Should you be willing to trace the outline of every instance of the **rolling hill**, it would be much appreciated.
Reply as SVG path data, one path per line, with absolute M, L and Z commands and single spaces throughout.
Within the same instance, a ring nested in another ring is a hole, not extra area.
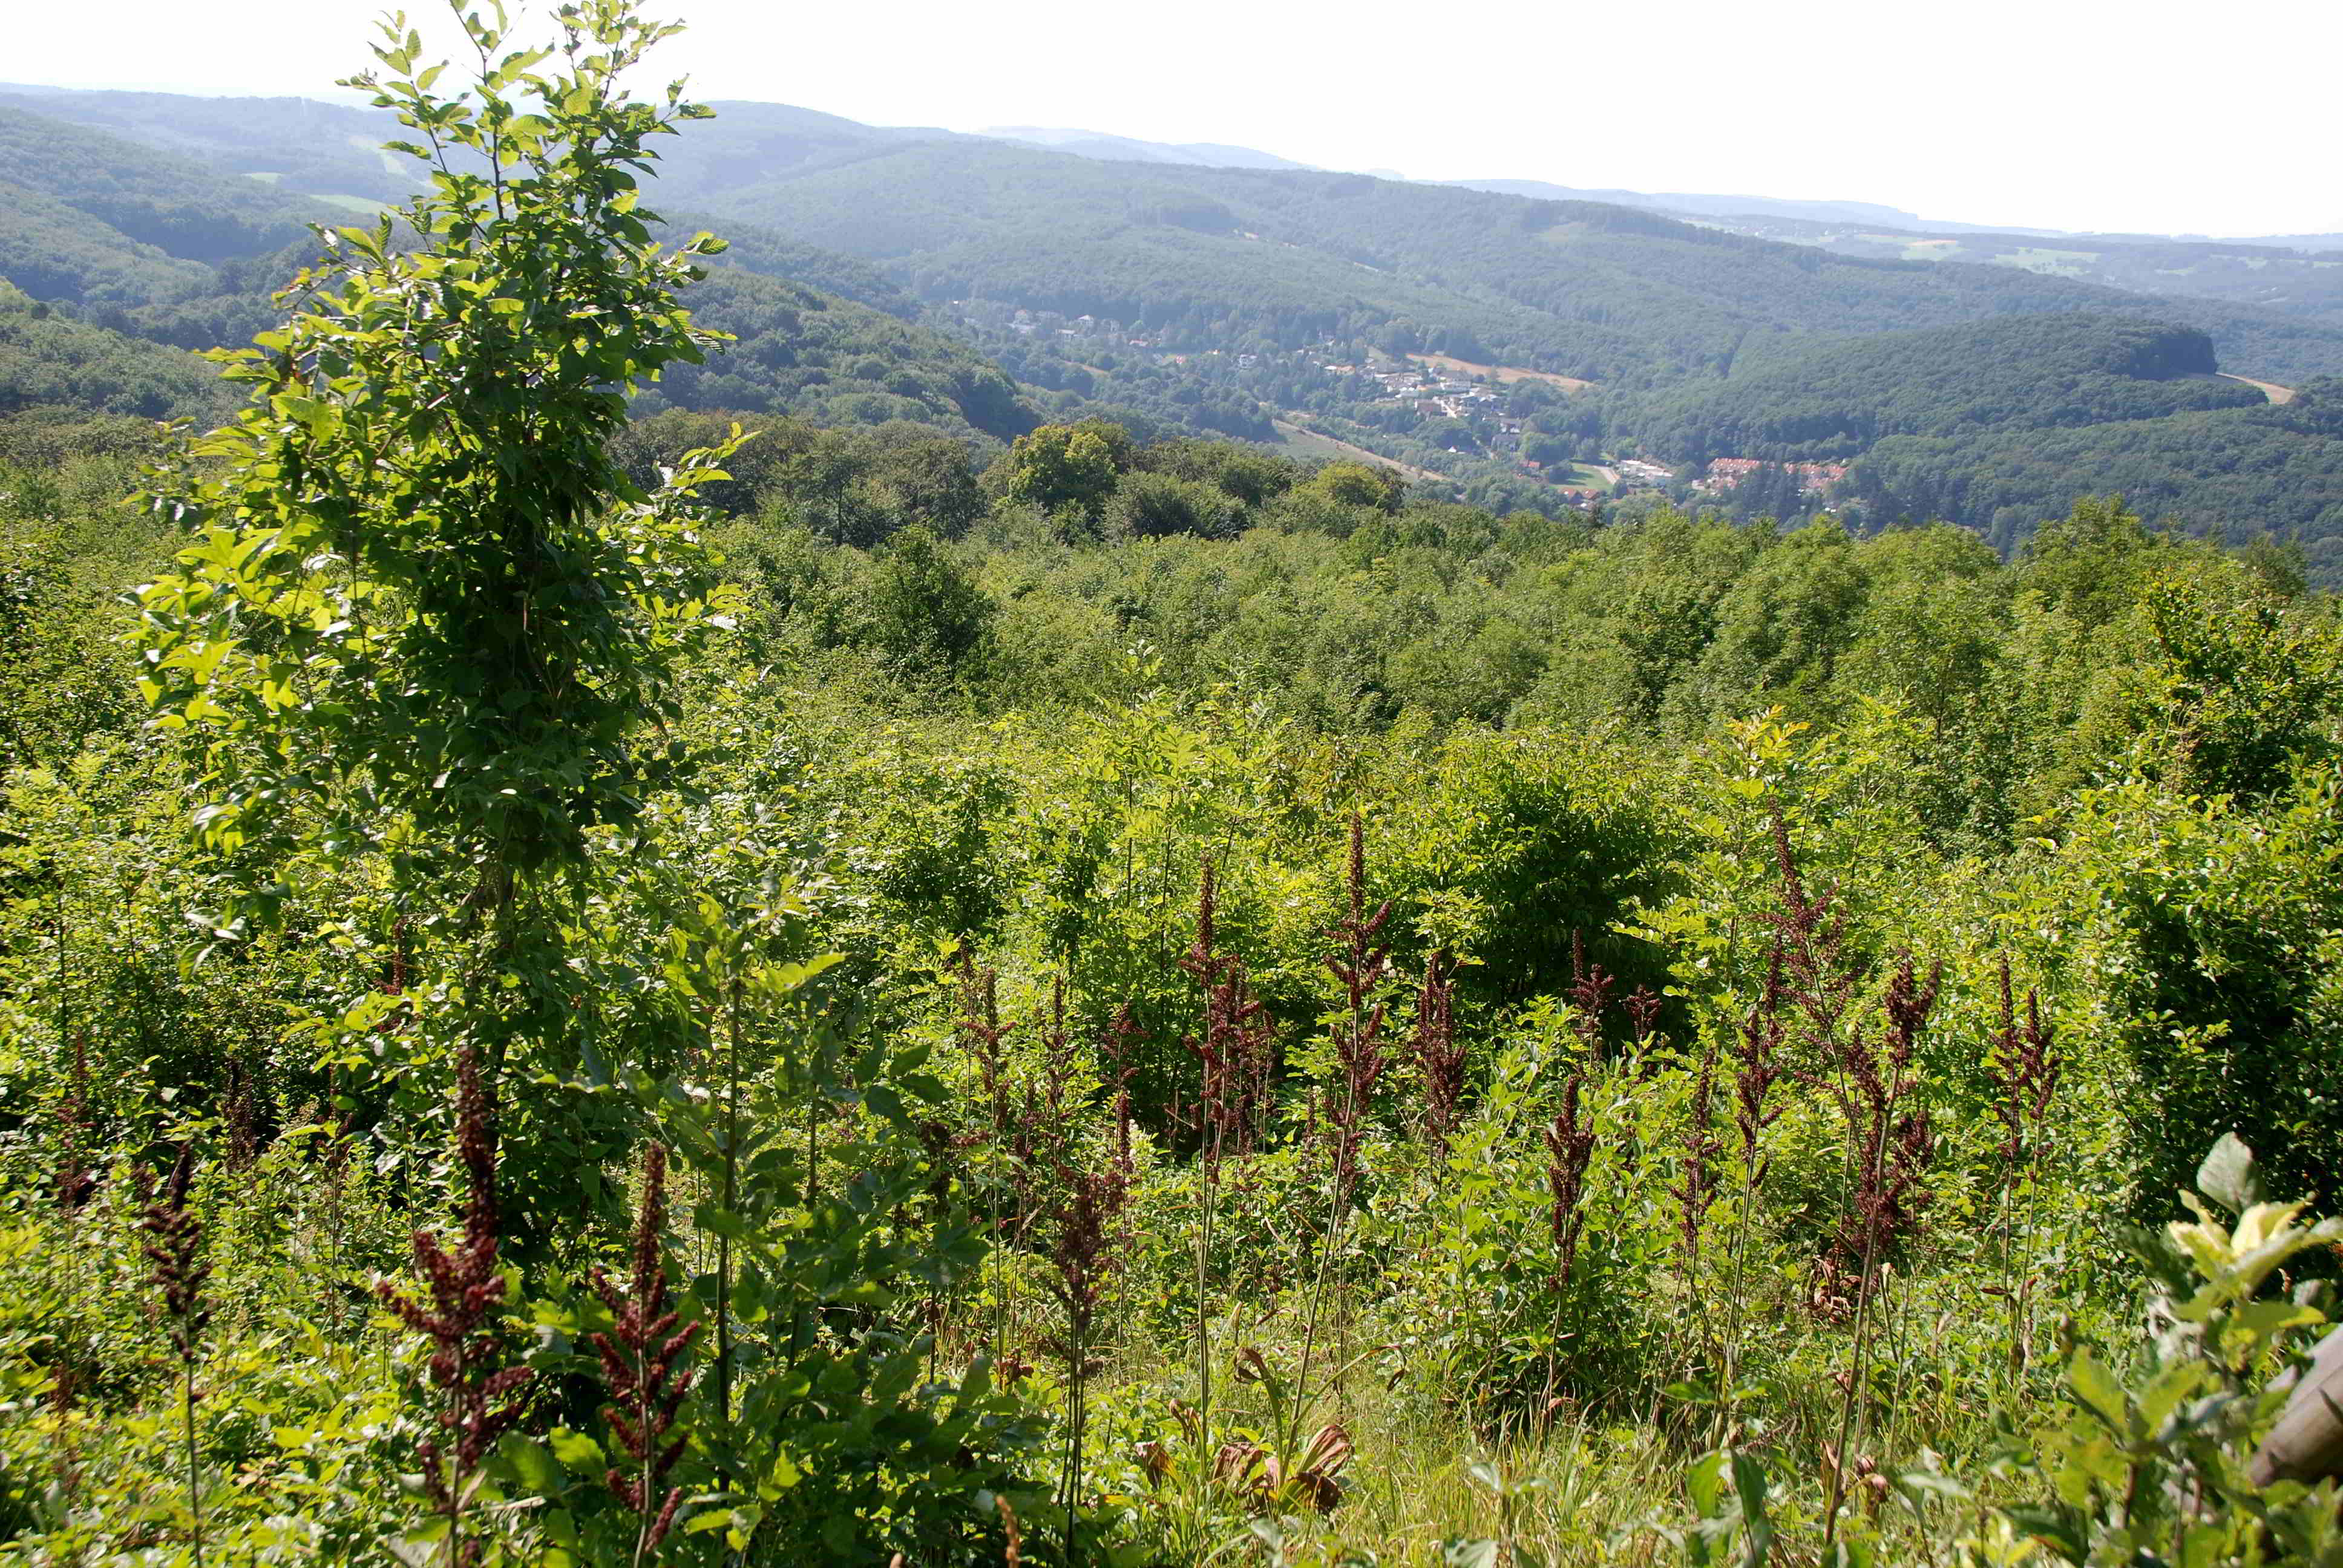
M 1072 132 L 1021 132 L 1060 148 L 911 127 L 877 127 L 789 106 L 730 102 L 663 153 L 655 198 L 683 227 L 715 227 L 737 246 L 691 299 L 705 320 L 739 334 L 735 353 L 647 392 L 644 407 L 737 407 L 856 425 L 913 419 L 985 443 L 1011 438 L 1041 417 L 1120 416 L 1150 428 L 1271 437 L 1273 418 L 1460 477 L 1487 506 L 1567 506 L 1525 456 L 1532 441 L 1564 477 L 1614 449 L 1701 457 L 1856 459 L 1857 500 L 1877 515 L 1927 508 L 2014 538 L 2026 508 L 2056 513 L 2074 491 L 2125 481 L 2197 509 L 2196 527 L 2343 528 L 2323 497 L 2343 457 L 2324 389 L 2281 411 L 2218 371 L 2296 388 L 2343 375 L 2343 324 L 2307 301 L 2326 264 L 2307 256 L 2217 247 L 2237 287 L 2198 266 L 2192 298 L 2115 286 L 2047 254 L 2080 241 L 1966 231 L 1937 245 L 1892 225 L 1911 216 L 1865 204 L 1774 204 L 1805 215 L 1681 221 L 1645 205 L 1558 198 L 1546 187 L 1478 189 L 1308 170 L 1239 148 L 1129 144 Z M 0 214 L 0 273 L 94 324 L 182 348 L 244 338 L 267 317 L 266 289 L 297 263 L 301 221 L 386 198 L 398 182 L 368 143 L 385 126 L 374 111 L 296 100 L 0 91 L 0 146 L 38 173 Z M 2093 252 L 2150 273 L 2161 253 L 2129 239 Z M 1388 371 L 1427 367 L 1419 393 L 1392 393 Z M 2292 475 L 2292 491 L 2234 480 L 2240 471 Z
M 1938 326 L 2002 315 L 2068 311 L 2153 316 L 2207 332 L 2227 368 L 2280 381 L 2343 370 L 2343 329 L 2205 301 L 2146 301 L 2137 294 L 2014 268 L 1848 256 L 1692 226 L 1644 211 L 1329 174 L 1102 163 L 998 144 L 918 140 L 700 198 L 710 212 L 751 218 L 821 246 L 871 258 L 930 302 L 980 296 L 1071 315 L 1087 313 L 1174 327 L 1187 347 L 1225 347 L 1250 332 L 1289 348 L 1318 337 L 1371 336 L 1388 328 L 1471 340 L 1456 355 L 1604 381 L 1719 373 L 1751 331 L 1874 331 Z
M 307 224 L 351 221 L 348 212 L 192 154 L 0 104 L 0 164 L 19 178 L 0 181 L 0 276 L 15 286 L 5 357 L 0 357 L 0 409 L 60 404 L 154 417 L 214 414 L 225 407 L 207 368 L 183 350 L 246 342 L 277 318 L 269 296 L 316 253 Z M 1002 372 L 968 344 L 922 323 L 920 307 L 870 266 L 741 224 L 724 223 L 735 246 L 687 300 L 707 322 L 740 337 L 734 353 L 709 367 L 685 367 L 643 397 L 646 411 L 672 407 L 790 414 L 844 426 L 911 419 L 980 442 L 1005 441 L 1031 427 L 1038 416 Z M 260 134 L 242 161 L 272 159 L 304 121 L 300 100 L 258 100 Z M 156 95 L 95 95 L 130 127 L 156 125 Z M 796 121 L 803 156 L 819 158 L 825 145 L 818 118 Z M 179 140 L 193 147 L 230 122 L 195 115 Z M 320 180 L 352 184 L 353 170 L 337 152 L 315 164 Z M 776 116 L 750 117 L 749 137 L 778 135 Z M 358 113 L 315 105 L 337 128 Z M 678 220 L 685 233 L 716 220 Z
M 987 127 L 978 135 L 1106 161 L 1120 161 L 1198 166 L 1306 169 L 1312 166 L 1252 148 L 1215 143 L 1167 144 L 1085 130 L 1024 126 Z
M 2117 317 L 2070 314 L 2002 317 L 1978 323 L 1857 337 L 1776 337 L 1754 340 L 1724 379 L 1692 383 L 1620 415 L 1642 443 L 1672 459 L 1697 464 L 1723 455 L 1780 462 L 1856 457 L 1887 436 L 1954 436 L 2003 428 L 2046 430 L 2214 409 L 2263 407 L 2268 398 L 2255 387 L 2218 377 L 2213 347 L 2202 332 Z

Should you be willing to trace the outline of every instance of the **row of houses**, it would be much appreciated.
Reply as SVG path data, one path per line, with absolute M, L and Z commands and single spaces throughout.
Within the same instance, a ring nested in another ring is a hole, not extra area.
M 1817 495 L 1843 480 L 1848 471 L 1846 463 L 1797 462 L 1769 465 L 1758 459 L 1741 457 L 1722 457 L 1710 460 L 1704 477 L 1694 483 L 1694 489 L 1712 494 L 1722 494 L 1735 489 L 1761 470 L 1771 467 L 1796 477 L 1802 495 Z

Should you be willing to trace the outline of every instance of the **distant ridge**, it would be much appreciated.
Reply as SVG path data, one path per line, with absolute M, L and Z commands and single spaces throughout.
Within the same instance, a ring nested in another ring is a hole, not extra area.
M 1001 126 L 984 128 L 976 135 L 1029 145 L 1099 160 L 1149 163 L 1182 166 L 1262 169 L 1311 170 L 1313 166 L 1252 148 L 1217 143 L 1164 144 L 1078 129 L 1022 126 Z
M 1927 219 L 1911 212 L 1879 204 L 1845 200 L 1805 200 L 1738 195 L 1640 192 L 1618 188 L 1579 188 L 1529 179 L 1467 179 L 1435 182 L 1452 186 L 1547 200 L 1593 201 L 1671 213 L 1707 216 L 1763 216 L 1828 223 L 1856 223 L 1917 232 L 1983 232 L 2047 236 L 2063 236 L 2070 231 Z

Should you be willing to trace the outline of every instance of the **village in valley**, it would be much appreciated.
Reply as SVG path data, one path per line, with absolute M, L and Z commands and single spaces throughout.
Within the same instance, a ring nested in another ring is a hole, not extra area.
M 1101 370 L 1091 359 L 1135 356 L 1229 380 L 1269 411 L 1281 429 L 1303 433 L 1398 464 L 1458 459 L 1446 466 L 1501 469 L 1549 487 L 1582 510 L 1639 490 L 1722 498 L 1768 474 L 1782 476 L 1804 498 L 1825 501 L 1848 471 L 1845 462 L 1779 462 L 1729 455 L 1688 467 L 1601 451 L 1586 441 L 1569 452 L 1553 437 L 1542 437 L 1537 414 L 1595 387 L 1594 382 L 1525 367 L 1483 365 L 1442 354 L 1400 354 L 1330 337 L 1293 352 L 1175 348 L 1173 331 L 1085 314 L 1071 317 L 991 301 L 960 300 L 950 307 L 965 326 L 1024 340 L 1038 350 L 1086 370 Z M 1331 418 L 1297 405 L 1306 386 L 1357 417 Z M 1413 446 L 1413 452 L 1385 452 L 1393 446 Z

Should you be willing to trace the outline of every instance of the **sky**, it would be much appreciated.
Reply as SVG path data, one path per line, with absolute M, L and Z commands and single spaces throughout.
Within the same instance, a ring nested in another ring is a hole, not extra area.
M 2162 0 L 1979 0 L 1921 5 L 1907 0 L 1691 0 L 1594 7 L 1582 0 L 1489 0 L 1465 5 L 1192 0 L 1166 8 L 1056 0 L 776 5 L 769 0 L 651 0 L 649 11 L 689 24 L 645 69 L 657 77 L 688 73 L 700 96 L 788 103 L 883 125 L 1071 126 L 1156 141 L 1236 143 L 1329 168 L 1395 170 L 1413 178 L 1534 178 L 1569 186 L 1879 202 L 1937 219 L 2082 230 L 2251 235 L 2343 232 L 2343 191 L 2331 154 L 2332 73 L 2343 49 L 2343 0 L 2268 0 L 2182 8 Z M 85 6 L 29 5 L 11 19 L 0 80 L 198 93 L 334 95 L 331 82 L 360 64 L 381 5 L 370 0 L 298 0 L 299 26 L 244 21 L 219 0 L 98 0 L 102 28 Z M 444 12 L 427 0 L 411 7 L 419 25 L 447 36 Z

